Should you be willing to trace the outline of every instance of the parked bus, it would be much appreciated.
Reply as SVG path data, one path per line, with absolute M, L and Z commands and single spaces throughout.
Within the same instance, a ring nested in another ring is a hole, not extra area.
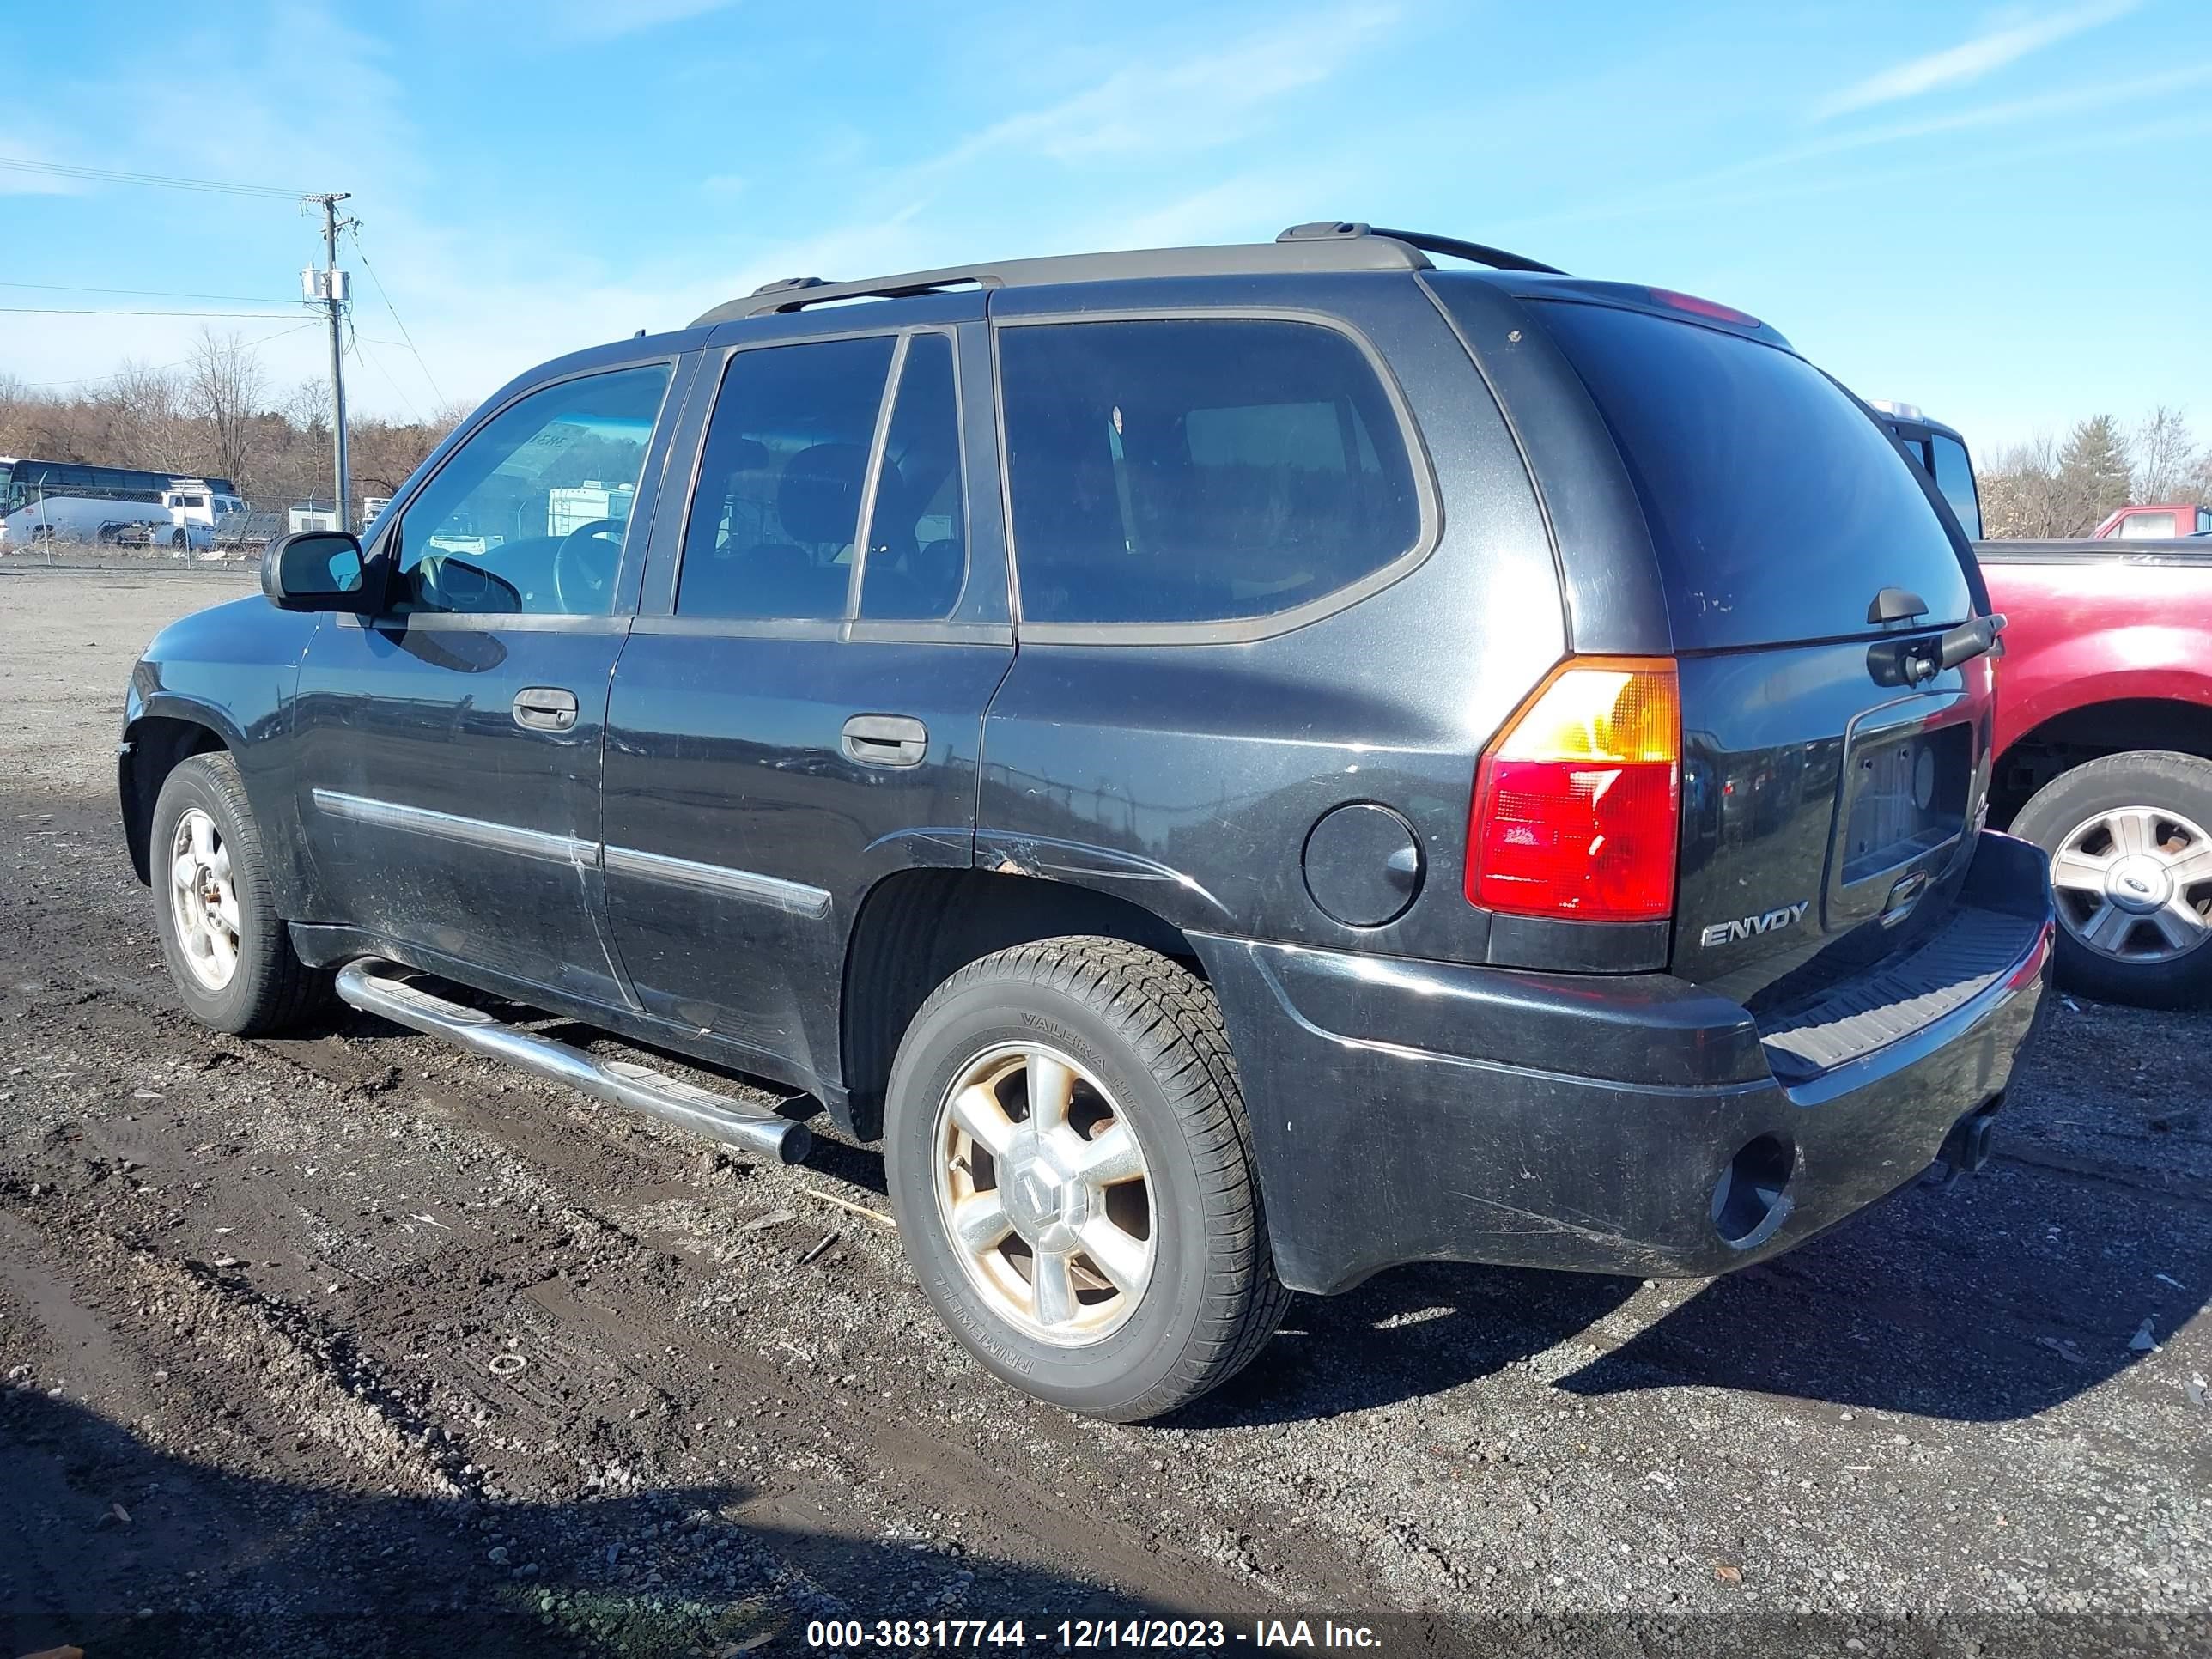
M 176 550 L 215 546 L 228 524 L 246 507 L 228 478 L 181 477 L 170 473 L 0 455 L 0 550 L 54 540 L 167 545 Z

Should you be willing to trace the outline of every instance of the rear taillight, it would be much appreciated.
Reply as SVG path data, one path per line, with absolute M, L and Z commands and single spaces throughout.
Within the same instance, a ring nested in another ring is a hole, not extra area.
M 1465 894 L 1486 909 L 1522 915 L 1620 921 L 1665 919 L 1672 914 L 1679 830 L 1680 718 L 1676 667 L 1671 659 L 1582 659 L 1563 665 L 1512 720 L 1480 762 L 1471 816 Z

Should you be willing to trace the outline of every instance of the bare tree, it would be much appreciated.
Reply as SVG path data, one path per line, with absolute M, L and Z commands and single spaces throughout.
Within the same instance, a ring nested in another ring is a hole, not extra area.
M 190 466 L 195 434 L 186 410 L 184 389 L 173 372 L 127 360 L 100 391 L 96 399 L 108 410 L 112 450 L 137 458 L 135 464 L 155 470 L 181 471 Z
M 265 401 L 265 379 L 257 356 L 235 331 L 219 336 L 204 327 L 185 367 L 185 394 L 189 409 L 204 425 L 206 444 L 213 462 L 210 472 L 229 478 L 250 494 L 255 435 L 254 418 Z
M 1977 470 L 1985 533 L 1992 538 L 2050 538 L 2066 533 L 2057 489 L 2057 462 L 2056 441 L 2045 432 L 1998 453 Z
M 26 412 L 36 401 L 35 395 L 26 383 L 13 373 L 0 373 L 0 452 L 18 453 L 29 447 L 21 441 L 20 426 Z
M 2140 503 L 2156 503 L 2187 499 L 2191 483 L 2212 462 L 2212 455 L 2200 456 L 2182 411 L 2163 405 L 2154 408 L 2132 434 L 2130 451 L 2132 462 L 2133 500 Z
M 283 398 L 277 408 L 289 422 L 303 433 L 328 434 L 331 402 L 331 384 L 327 377 L 317 376 L 300 381 Z

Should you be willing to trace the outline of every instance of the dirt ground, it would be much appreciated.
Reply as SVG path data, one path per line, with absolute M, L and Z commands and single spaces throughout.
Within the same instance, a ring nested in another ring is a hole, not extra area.
M 2179 1651 L 2212 1638 L 2212 1120 L 2206 1115 L 2208 1018 L 2062 1005 L 2002 1119 L 1998 1158 L 1981 1177 L 1913 1187 L 1790 1256 L 1720 1282 L 1652 1283 L 1446 1267 L 1397 1270 L 1340 1299 L 1307 1301 L 1241 1380 L 1163 1426 L 1104 1426 L 1030 1403 L 982 1375 L 934 1322 L 884 1224 L 880 1159 L 828 1139 L 796 1170 L 752 1163 L 368 1018 L 341 1012 L 295 1039 L 252 1043 L 208 1034 L 178 1012 L 119 840 L 112 746 L 130 663 L 167 618 L 249 588 L 235 569 L 56 574 L 0 568 L 0 1659 L 68 1641 L 106 1655 L 535 1652 L 629 1655 L 807 1650 L 810 1620 L 1023 1619 L 1030 1645 L 1055 1645 L 1063 1618 L 1146 1609 L 1228 1619 L 1223 1645 L 1252 1647 L 1255 1617 L 1370 1624 L 1389 1651 L 1850 1652 Z

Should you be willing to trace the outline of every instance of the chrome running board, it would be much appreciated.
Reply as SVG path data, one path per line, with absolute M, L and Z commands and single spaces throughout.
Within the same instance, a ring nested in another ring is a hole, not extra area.
M 404 977 L 410 970 L 374 957 L 349 963 L 337 974 L 337 993 L 348 1005 L 488 1057 L 513 1063 L 602 1100 L 640 1111 L 701 1135 L 793 1164 L 803 1160 L 811 1148 L 808 1127 L 641 1066 L 620 1060 L 603 1060 L 575 1047 L 518 1029 L 482 1012 L 428 992 Z

